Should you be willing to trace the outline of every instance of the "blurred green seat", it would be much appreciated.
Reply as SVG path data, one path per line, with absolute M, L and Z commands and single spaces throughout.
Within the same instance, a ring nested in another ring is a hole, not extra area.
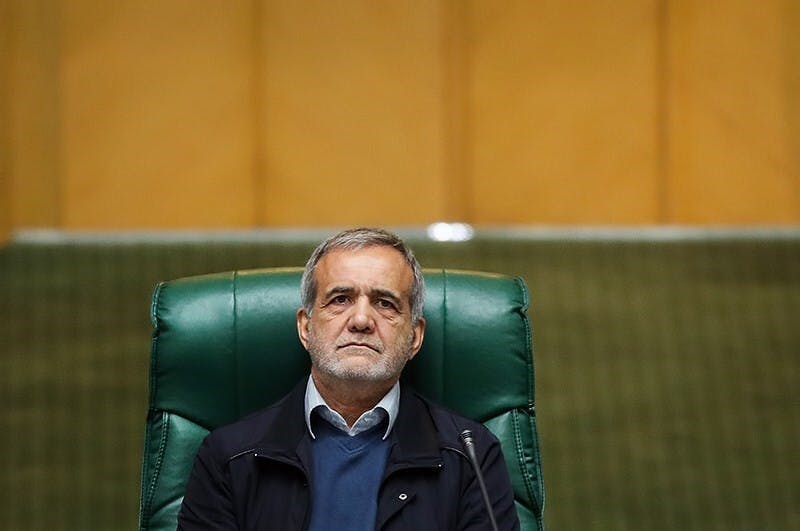
M 153 296 L 151 317 L 154 325 L 150 374 L 150 395 L 144 446 L 140 508 L 140 531 L 174 530 L 187 479 L 199 443 L 209 431 L 278 400 L 309 372 L 308 356 L 296 338 L 295 311 L 300 306 L 299 289 L 301 268 L 237 271 L 186 278 L 159 284 Z M 534 407 L 534 381 L 530 326 L 527 318 L 528 294 L 522 279 L 491 274 L 444 270 L 425 270 L 427 334 L 421 351 L 405 370 L 403 378 L 424 395 L 486 425 L 500 439 L 512 480 L 523 531 L 541 530 L 544 497 Z

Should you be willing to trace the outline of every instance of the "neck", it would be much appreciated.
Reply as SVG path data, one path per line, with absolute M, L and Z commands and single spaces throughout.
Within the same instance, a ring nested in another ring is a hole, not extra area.
M 397 379 L 379 382 L 353 381 L 341 381 L 320 373 L 312 367 L 311 373 L 317 389 L 330 408 L 340 414 L 344 419 L 348 426 L 352 427 L 356 420 L 365 412 L 371 409 L 384 397 L 397 381 Z

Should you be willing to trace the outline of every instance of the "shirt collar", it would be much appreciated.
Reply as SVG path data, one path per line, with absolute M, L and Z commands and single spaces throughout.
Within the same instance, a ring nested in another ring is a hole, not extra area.
M 396 420 L 399 407 L 400 389 L 398 381 L 373 408 L 362 414 L 352 427 L 348 427 L 346 422 L 340 414 L 329 407 L 317 389 L 311 375 L 309 375 L 305 395 L 305 419 L 307 428 L 312 438 L 316 438 L 311 426 L 311 412 L 316 411 L 328 422 L 349 435 L 353 436 L 376 426 L 388 415 L 388 424 L 383 439 L 388 437 Z

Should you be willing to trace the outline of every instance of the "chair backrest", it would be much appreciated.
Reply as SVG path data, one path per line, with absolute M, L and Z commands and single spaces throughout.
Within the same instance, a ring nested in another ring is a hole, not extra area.
M 238 271 L 186 278 L 159 284 L 153 296 L 151 315 L 154 327 L 150 376 L 150 396 L 144 447 L 140 510 L 140 531 L 174 530 L 187 479 L 199 443 L 211 429 L 233 421 L 282 397 L 308 372 L 309 358 L 296 337 L 295 312 L 300 305 L 299 288 L 301 268 Z M 530 326 L 527 318 L 528 294 L 522 279 L 490 274 L 447 270 L 425 271 L 427 332 L 422 350 L 406 368 L 402 377 L 424 395 L 486 425 L 500 439 L 512 480 L 523 531 L 541 530 L 544 497 L 534 407 L 534 381 Z

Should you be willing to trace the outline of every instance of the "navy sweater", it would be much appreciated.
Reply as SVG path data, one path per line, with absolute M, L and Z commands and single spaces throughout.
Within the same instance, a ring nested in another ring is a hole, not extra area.
M 378 492 L 388 456 L 389 441 L 381 439 L 386 429 L 386 422 L 352 437 L 315 415 L 311 415 L 315 437 L 312 443 L 312 454 L 313 466 L 311 478 L 312 494 L 312 510 L 309 531 L 371 531 L 375 530 Z

